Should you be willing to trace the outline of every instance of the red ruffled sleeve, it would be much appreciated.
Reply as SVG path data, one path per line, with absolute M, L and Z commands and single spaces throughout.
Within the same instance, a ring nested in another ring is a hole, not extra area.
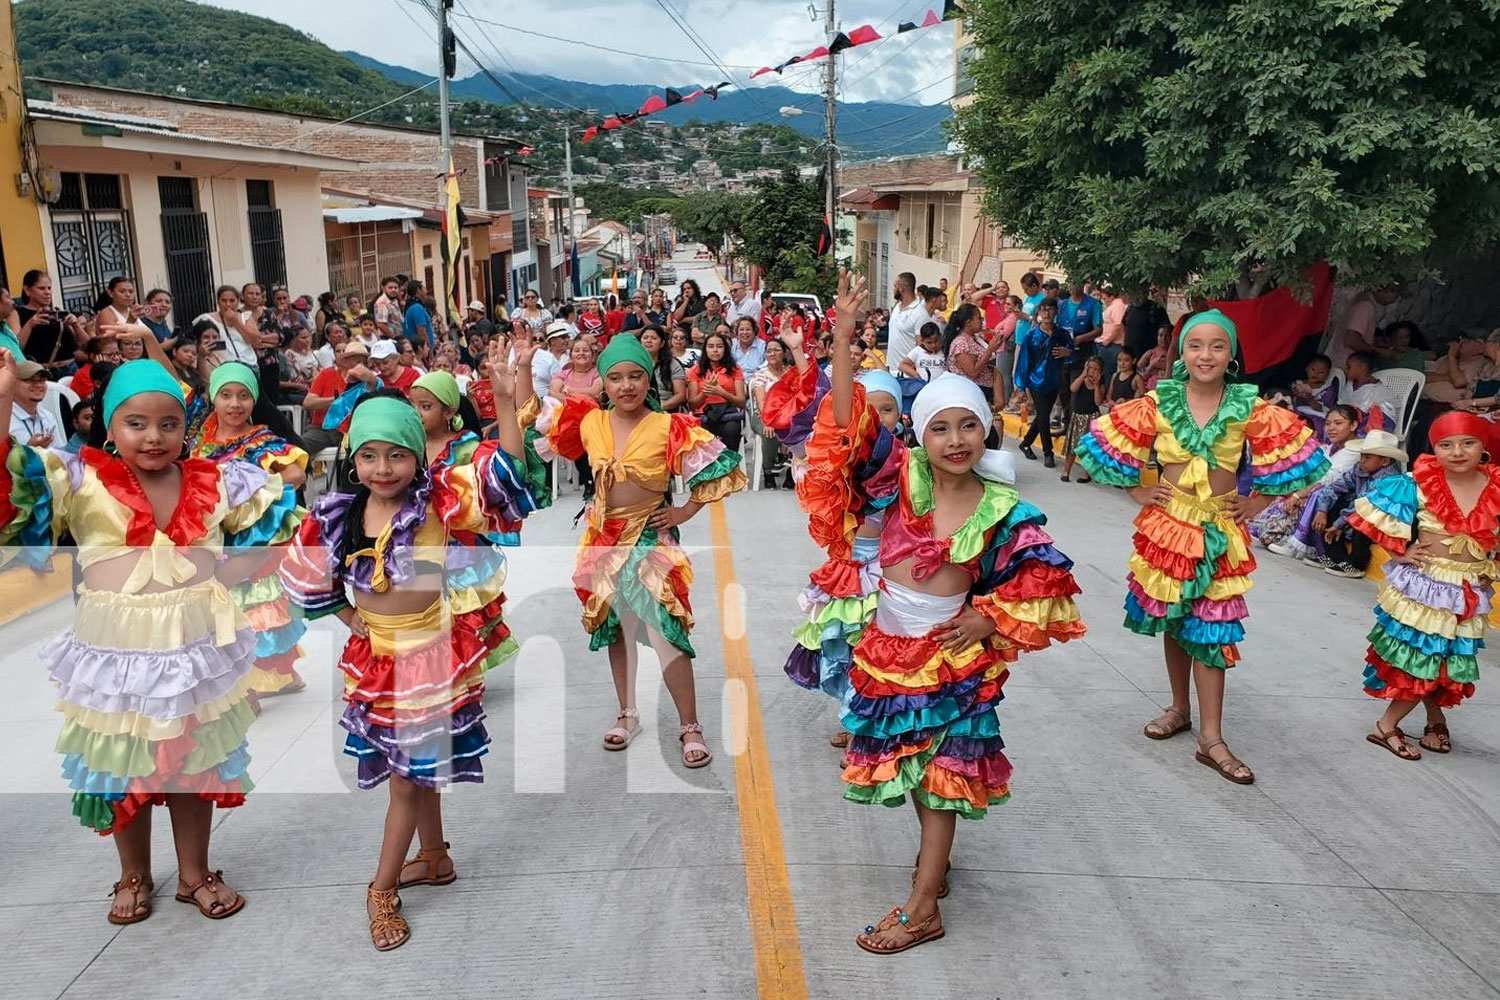
M 538 453 L 544 460 L 559 457 L 572 462 L 586 454 L 581 432 L 583 420 L 591 413 L 599 409 L 599 404 L 591 399 L 574 396 L 560 402 L 549 397 L 543 404 L 541 413 L 536 422 L 536 430 L 543 435 L 537 442 Z
M 899 490 L 899 471 L 906 458 L 906 447 L 883 427 L 873 408 L 867 404 L 864 387 L 855 383 L 852 427 L 840 427 L 833 417 L 832 396 L 827 396 L 819 407 L 813 432 L 807 443 L 808 469 L 797 489 L 799 500 L 809 519 L 809 534 L 818 545 L 826 549 L 833 560 L 849 560 L 856 528 L 868 515 L 891 505 Z

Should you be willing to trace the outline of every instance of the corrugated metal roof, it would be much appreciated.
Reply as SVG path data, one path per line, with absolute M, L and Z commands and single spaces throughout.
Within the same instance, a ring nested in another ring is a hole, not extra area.
M 377 205 L 345 208 L 324 208 L 323 213 L 325 220 L 341 224 L 350 224 L 405 220 L 414 220 L 423 218 L 424 212 L 418 209 L 393 206 Z

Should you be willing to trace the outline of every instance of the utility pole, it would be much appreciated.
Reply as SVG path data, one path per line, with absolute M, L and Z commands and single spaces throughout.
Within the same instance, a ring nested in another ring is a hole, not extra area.
M 448 26 L 448 12 L 453 4 L 453 0 L 439 0 L 437 13 L 441 71 L 439 77 L 440 138 L 442 162 L 441 171 L 445 179 L 449 169 L 448 160 L 451 153 L 451 137 L 449 111 L 449 79 L 456 56 L 455 40 Z
M 573 252 L 576 247 L 576 237 L 574 219 L 574 212 L 575 208 L 573 178 L 571 163 L 571 133 L 565 124 L 565 171 L 567 198 L 567 209 L 566 226 L 569 239 L 567 260 L 570 274 L 571 274 Z M 578 280 L 574 275 L 573 280 Z
M 837 264 L 837 191 L 836 172 L 837 168 L 836 125 L 836 105 L 837 55 L 830 53 L 825 70 L 825 107 L 826 153 L 825 172 L 826 188 L 825 205 L 830 237 L 830 257 Z M 836 34 L 835 0 L 827 0 L 825 24 L 827 44 L 831 44 Z

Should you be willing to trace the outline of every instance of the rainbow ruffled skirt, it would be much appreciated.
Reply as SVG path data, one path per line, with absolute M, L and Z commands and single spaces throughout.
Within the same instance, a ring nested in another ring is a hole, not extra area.
M 1372 697 L 1394 700 L 1420 700 L 1434 695 L 1439 707 L 1454 707 L 1473 694 L 1478 677 L 1477 653 L 1484 645 L 1483 637 L 1491 604 L 1492 589 L 1478 580 L 1481 567 L 1492 564 L 1436 559 L 1419 566 L 1388 561 L 1374 610 L 1375 624 L 1369 632 L 1363 679 L 1364 691 Z
M 814 581 L 799 595 L 799 603 L 808 618 L 793 631 L 796 642 L 785 664 L 785 673 L 795 684 L 810 690 L 821 690 L 842 703 L 849 690 L 849 670 L 853 660 L 853 649 L 875 614 L 881 577 L 878 559 L 880 538 L 855 537 L 853 548 L 853 561 L 856 565 L 848 595 L 834 596 Z

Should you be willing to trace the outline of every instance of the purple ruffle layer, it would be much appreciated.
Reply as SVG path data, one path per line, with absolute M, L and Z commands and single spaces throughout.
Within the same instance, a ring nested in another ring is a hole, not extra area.
M 178 650 L 162 653 L 95 647 L 79 641 L 72 629 L 48 643 L 40 652 L 62 701 L 104 713 L 133 713 L 152 719 L 165 721 L 183 718 L 228 694 L 254 665 L 256 636 L 250 628 L 239 630 L 232 645 L 219 647 L 212 636 L 192 642 Z

